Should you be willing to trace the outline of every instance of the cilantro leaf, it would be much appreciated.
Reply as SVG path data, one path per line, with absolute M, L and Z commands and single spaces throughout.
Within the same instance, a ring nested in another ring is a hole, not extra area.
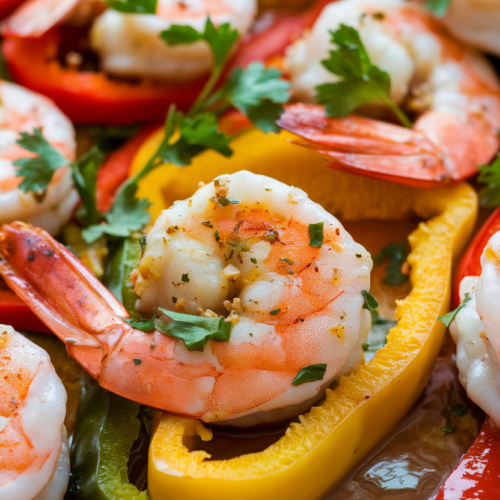
M 446 327 L 449 327 L 452 322 L 453 321 L 460 310 L 465 307 L 465 306 L 472 298 L 469 293 L 466 293 L 463 301 L 455 310 L 450 312 L 445 315 L 438 317 L 437 320 L 442 322 Z
M 231 156 L 233 152 L 229 146 L 231 138 L 218 130 L 218 121 L 216 115 L 210 112 L 197 115 L 193 118 L 186 117 L 181 113 L 176 113 L 176 120 L 179 125 L 180 136 L 177 141 L 160 151 L 160 155 L 163 161 L 179 166 L 186 166 L 191 164 L 193 158 L 208 149 L 212 149 L 227 157 Z
M 222 317 L 208 318 L 179 313 L 170 311 L 160 308 L 160 311 L 175 321 L 166 323 L 156 319 L 156 328 L 163 333 L 173 337 L 184 341 L 186 348 L 190 351 L 203 351 L 206 344 L 209 339 L 217 341 L 226 342 L 230 339 L 232 324 Z
M 121 188 L 110 210 L 104 214 L 105 223 L 92 225 L 83 230 L 82 234 L 87 243 L 91 243 L 105 234 L 117 237 L 127 237 L 132 232 L 141 230 L 149 221 L 151 216 L 147 210 L 151 204 L 147 198 L 139 199 L 135 197 L 139 186 L 135 183 L 126 183 Z
M 97 171 L 104 159 L 104 155 L 100 149 L 94 146 L 77 161 L 71 164 L 73 180 L 82 201 L 82 205 L 78 208 L 76 216 L 79 222 L 85 226 L 99 223 L 101 216 L 97 209 L 96 199 Z
M 411 127 L 411 123 L 397 105 L 390 99 L 391 81 L 389 74 L 373 65 L 356 29 L 342 24 L 336 32 L 331 31 L 332 41 L 338 48 L 330 53 L 329 59 L 322 61 L 323 66 L 330 72 L 342 78 L 340 82 L 324 84 L 316 87 L 317 95 L 317 102 L 324 105 L 328 116 L 333 117 L 342 117 L 347 115 L 363 105 L 375 101 L 381 101 L 389 106 L 405 126 Z
M 489 208 L 494 208 L 500 205 L 500 153 L 491 165 L 482 165 L 478 167 L 479 173 L 478 182 L 486 185 L 480 192 L 480 203 L 482 207 Z
M 293 380 L 291 385 L 297 386 L 306 383 L 321 380 L 323 380 L 327 368 L 327 364 L 316 364 L 314 365 L 310 365 L 301 369 Z
M 191 44 L 201 40 L 207 42 L 211 49 L 214 57 L 214 66 L 219 69 L 226 61 L 234 46 L 239 36 L 238 31 L 231 29 L 230 23 L 225 23 L 216 28 L 209 17 L 208 18 L 203 32 L 199 32 L 190 26 L 180 25 L 173 25 L 167 30 L 163 31 L 160 36 L 168 45 Z
M 107 5 L 112 9 L 123 13 L 140 14 L 156 14 L 157 0 L 106 0 Z
M 155 321 L 156 317 L 154 316 L 150 319 L 145 319 L 135 320 L 131 318 L 124 318 L 124 321 L 128 323 L 132 328 L 148 333 L 152 333 L 156 329 L 155 325 Z
M 427 0 L 425 4 L 425 8 L 432 13 L 437 17 L 443 17 L 446 13 L 449 6 L 452 0 Z
M 24 178 L 20 184 L 19 188 L 24 192 L 31 192 L 37 194 L 44 194 L 52 179 L 54 172 L 58 169 L 71 163 L 44 138 L 39 128 L 35 128 L 32 135 L 26 132 L 21 132 L 21 138 L 16 142 L 23 148 L 37 155 L 37 157 L 17 159 L 13 163 L 16 168 L 16 176 Z
M 283 104 L 289 100 L 290 90 L 290 83 L 280 78 L 282 74 L 279 70 L 272 68 L 266 69 L 261 62 L 253 62 L 245 69 L 240 67 L 235 69 L 220 92 L 215 98 L 219 97 L 224 99 L 244 114 L 257 126 L 265 132 L 279 132 L 279 127 L 275 124 L 283 112 Z
M 379 305 L 377 300 L 367 291 L 362 289 L 361 294 L 363 295 L 364 299 L 364 303 L 363 308 L 368 310 L 371 311 L 375 310 Z
M 384 260 L 388 260 L 385 268 L 386 272 L 386 275 L 383 280 L 384 283 L 390 286 L 401 286 L 409 280 L 409 276 L 402 273 L 401 269 L 402 265 L 406 262 L 407 258 L 406 243 L 390 243 L 383 248 L 378 254 L 373 257 L 374 264 L 381 264 Z

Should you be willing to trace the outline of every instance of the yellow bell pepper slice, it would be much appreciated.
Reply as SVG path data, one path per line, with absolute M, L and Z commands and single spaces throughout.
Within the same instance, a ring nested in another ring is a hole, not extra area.
M 387 344 L 367 363 L 358 367 L 333 390 L 327 390 L 325 402 L 300 417 L 300 423 L 291 424 L 283 437 L 263 451 L 225 460 L 206 461 L 209 456 L 205 451 L 192 451 L 195 435 L 209 441 L 211 434 L 200 422 L 164 413 L 154 433 L 149 452 L 148 487 L 152 500 L 199 500 L 244 500 L 288 498 L 307 500 L 320 498 L 337 485 L 374 446 L 385 438 L 414 403 L 426 385 L 442 342 L 445 328 L 436 318 L 449 310 L 452 265 L 469 238 L 477 213 L 477 195 L 467 183 L 434 190 L 423 190 L 355 176 L 327 169 L 316 153 L 290 143 L 290 135 L 264 136 L 259 131 L 251 131 L 235 139 L 235 155 L 228 160 L 209 152 L 198 158 L 192 167 L 180 169 L 169 166 L 159 170 L 141 186 L 142 194 L 154 195 L 158 205 L 154 209 L 154 214 L 175 200 L 188 197 L 193 193 L 199 180 L 210 181 L 218 175 L 244 169 L 266 174 L 306 190 L 311 198 L 342 219 L 360 220 L 374 218 L 392 220 L 416 215 L 425 219 L 409 238 L 412 250 L 408 258 L 411 268 L 412 291 L 406 299 L 398 303 L 396 315 L 398 323 L 389 334 Z M 138 169 L 150 155 L 159 137 L 153 135 L 136 157 L 133 168 Z

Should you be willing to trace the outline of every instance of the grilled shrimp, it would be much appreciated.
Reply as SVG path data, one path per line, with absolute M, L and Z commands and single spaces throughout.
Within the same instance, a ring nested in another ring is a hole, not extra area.
M 291 76 L 292 91 L 297 99 L 308 102 L 314 98 L 314 88 L 320 84 L 337 81 L 337 77 L 327 72 L 321 63 L 331 49 L 329 30 L 335 30 L 342 23 L 357 29 L 373 63 L 389 73 L 392 82 L 391 97 L 395 102 L 408 108 L 418 115 L 412 130 L 360 116 L 352 116 L 341 119 L 326 119 L 321 109 L 303 105 L 291 106 L 281 120 L 281 126 L 311 141 L 310 146 L 321 151 L 333 161 L 332 166 L 371 176 L 423 186 L 452 179 L 462 179 L 477 173 L 477 165 L 490 162 L 500 147 L 498 132 L 500 128 L 500 84 L 496 75 L 482 56 L 454 41 L 420 5 L 398 0 L 341 0 L 326 6 L 311 32 L 291 46 L 286 57 L 286 65 Z
M 10 326 L 0 325 L 0 368 L 2 383 L 0 394 L 0 498 L 12 500 L 62 500 L 68 484 L 69 476 L 69 457 L 64 425 L 66 410 L 66 394 L 63 384 L 55 372 L 47 353 L 18 333 Z
M 469 276 L 464 278 L 460 285 L 460 294 L 463 301 L 463 306 L 457 314 L 450 327 L 450 331 L 457 345 L 457 365 L 459 369 L 461 382 L 467 390 L 468 396 L 490 416 L 498 427 L 500 427 L 500 312 L 498 306 L 498 299 L 500 291 L 500 232 L 496 232 L 490 239 L 481 257 L 482 271 L 480 277 Z M 469 294 L 468 300 L 465 300 L 465 293 Z
M 178 202 L 160 215 L 148 236 L 133 280 L 139 299 L 137 307 L 145 316 L 162 315 L 162 330 L 149 333 L 135 329 L 124 321 L 126 311 L 74 256 L 40 230 L 18 223 L 5 226 L 0 230 L 0 251 L 4 258 L 0 265 L 0 273 L 8 283 L 67 345 L 68 351 L 106 389 L 143 404 L 206 421 L 231 420 L 234 425 L 246 425 L 283 418 L 302 411 L 323 395 L 327 385 L 363 361 L 362 345 L 370 328 L 370 315 L 364 307 L 364 292 L 369 289 L 372 261 L 367 251 L 353 240 L 336 218 L 314 203 L 300 189 L 292 188 L 270 178 L 245 172 L 222 176 L 199 190 L 188 200 Z M 201 352 L 187 349 L 185 341 L 170 332 L 200 318 L 232 324 L 229 338 L 209 339 Z M 300 385 L 291 384 L 299 372 L 312 365 L 324 368 L 324 375 Z M 171 323 L 168 311 L 184 314 L 183 321 Z
M 212 65 L 212 55 L 207 44 L 202 41 L 189 45 L 168 46 L 160 38 L 160 33 L 174 25 L 186 25 L 202 31 L 208 16 L 217 25 L 228 23 L 242 34 L 248 32 L 256 16 L 257 6 L 256 0 L 187 0 L 180 2 L 176 0 L 158 0 L 156 14 L 127 14 L 111 9 L 106 9 L 102 2 L 95 0 L 29 0 L 4 23 L 4 34 L 24 37 L 39 36 L 53 26 L 62 22 L 84 22 L 99 12 L 99 5 L 105 11 L 93 18 L 90 33 L 90 45 L 98 53 L 103 71 L 109 74 L 124 77 L 141 77 L 173 81 L 191 81 L 203 76 L 209 72 Z
M 19 219 L 35 224 L 54 234 L 68 221 L 78 200 L 78 195 L 74 189 L 69 169 L 61 169 L 56 172 L 43 200 L 38 199 L 31 193 L 24 193 L 18 187 L 23 178 L 17 177 L 13 162 L 17 159 L 31 156 L 29 152 L 21 148 L 16 142 L 20 137 L 20 132 L 32 133 L 35 128 L 42 129 L 44 137 L 69 160 L 73 160 L 75 155 L 74 129 L 70 122 L 49 99 L 11 83 L 0 81 L 0 224 Z
M 497 0 L 452 0 L 443 19 L 444 23 L 457 38 L 470 45 L 496 55 L 500 57 L 500 2 Z

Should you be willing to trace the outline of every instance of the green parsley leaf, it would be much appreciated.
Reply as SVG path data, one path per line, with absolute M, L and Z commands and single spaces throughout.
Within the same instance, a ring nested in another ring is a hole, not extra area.
M 101 214 L 97 211 L 96 196 L 97 172 L 104 159 L 104 155 L 100 149 L 94 146 L 77 161 L 71 164 L 73 180 L 82 201 L 82 205 L 78 209 L 76 215 L 79 222 L 84 226 L 98 224 L 101 219 Z
M 446 327 L 449 327 L 451 323 L 455 318 L 458 313 L 472 298 L 469 293 L 466 293 L 463 301 L 455 310 L 450 312 L 445 315 L 438 317 L 437 320 L 442 322 Z
M 180 135 L 177 141 L 167 147 L 159 154 L 164 162 L 170 163 L 179 166 L 186 166 L 191 164 L 193 158 L 206 150 L 211 149 L 216 151 L 226 157 L 231 156 L 233 152 L 229 146 L 231 138 L 218 130 L 218 120 L 215 114 L 207 112 L 192 118 L 185 117 L 182 113 L 176 113 L 176 120 L 178 124 Z
M 468 411 L 467 407 L 462 403 L 457 403 L 452 406 L 451 411 L 452 414 L 461 417 L 466 415 Z
M 142 363 L 142 361 L 138 358 L 134 358 L 133 361 L 135 365 L 138 365 Z
M 261 62 L 253 62 L 246 69 L 240 68 L 235 69 L 220 92 L 215 94 L 214 99 L 224 99 L 243 113 L 258 127 L 266 133 L 273 132 L 277 133 L 280 129 L 276 124 L 284 110 L 282 105 L 289 100 L 290 92 L 290 83 L 281 79 L 282 74 L 279 70 L 272 68 L 266 69 Z
M 494 162 L 490 165 L 482 165 L 478 167 L 479 173 L 478 182 L 486 185 L 480 192 L 480 203 L 483 208 L 494 208 L 500 205 L 500 155 L 498 155 Z
M 321 248 L 323 244 L 324 240 L 324 232 L 323 234 L 324 222 L 313 224 L 309 224 L 308 228 L 309 236 L 309 246 L 316 248 Z
M 340 82 L 324 84 L 316 87 L 317 95 L 317 103 L 325 105 L 327 115 L 331 117 L 341 117 L 346 116 L 363 105 L 376 101 L 382 102 L 388 105 L 404 125 L 411 128 L 411 123 L 398 106 L 390 99 L 391 81 L 388 73 L 373 65 L 356 29 L 342 24 L 340 28 L 331 34 L 333 43 L 337 46 L 336 50 L 330 52 L 329 59 L 322 61 L 323 66 L 332 73 L 342 78 Z
M 160 36 L 168 45 L 191 44 L 202 40 L 208 43 L 214 55 L 214 63 L 216 67 L 221 67 L 226 61 L 239 37 L 238 31 L 231 29 L 230 24 L 225 23 L 216 28 L 209 17 L 208 18 L 203 32 L 199 32 L 192 27 L 180 25 L 172 25 L 169 29 L 162 32 Z
M 327 368 L 327 364 L 316 364 L 314 365 L 310 365 L 301 369 L 293 380 L 291 385 L 297 386 L 306 383 L 321 380 L 323 380 Z
M 290 265 L 291 266 L 293 266 L 293 262 L 290 259 L 286 258 L 280 258 L 279 261 L 282 261 Z
M 371 311 L 375 310 L 379 305 L 377 300 L 367 291 L 362 289 L 361 294 L 363 295 L 364 299 L 364 303 L 363 308 L 368 310 Z
M 251 259 L 250 257 L 250 259 L 253 264 L 257 264 L 257 259 L 252 257 Z
M 432 13 L 437 17 L 443 17 L 446 13 L 449 6 L 452 0 L 427 0 L 425 4 L 425 8 Z
M 207 222 L 202 222 L 203 225 L 209 228 L 213 228 L 213 224 L 211 223 L 209 222 L 211 221 L 205 221 Z
M 156 320 L 156 328 L 163 333 L 173 337 L 184 341 L 186 348 L 190 351 L 203 351 L 206 344 L 209 339 L 216 341 L 229 341 L 232 327 L 232 323 L 227 321 L 223 317 L 207 318 L 179 313 L 166 310 L 160 308 L 160 311 L 175 321 L 166 323 Z
M 277 309 L 275 309 L 271 311 L 270 312 L 269 314 L 274 316 L 275 315 L 279 314 L 281 311 L 281 309 L 279 308 Z
M 136 320 L 129 318 L 124 318 L 124 321 L 128 323 L 132 328 L 148 333 L 155 331 L 155 321 L 156 317 L 154 316 L 150 319 L 144 319 Z
M 182 282 L 188 283 L 190 281 L 189 276 L 188 274 L 182 274 Z
M 409 276 L 402 273 L 401 268 L 407 259 L 407 247 L 406 243 L 390 243 L 383 248 L 378 254 L 373 257 L 373 263 L 380 265 L 384 260 L 388 260 L 385 268 L 386 272 L 386 275 L 383 280 L 384 283 L 390 286 L 401 286 L 409 280 Z
M 123 13 L 140 14 L 156 14 L 157 0 L 106 0 L 107 5 L 112 9 Z
M 128 237 L 132 232 L 141 230 L 149 221 L 151 216 L 147 210 L 151 204 L 146 198 L 140 199 L 136 198 L 136 194 L 138 189 L 138 184 L 133 184 L 125 183 L 120 190 L 110 210 L 104 214 L 105 222 L 90 226 L 83 230 L 82 234 L 87 243 L 91 243 L 99 238 L 104 234 L 117 237 Z
M 220 240 L 219 232 L 217 231 L 215 231 L 214 237 L 217 242 L 221 241 Z
M 67 166 L 70 162 L 44 138 L 39 128 L 35 128 L 32 135 L 26 132 L 20 132 L 21 138 L 16 143 L 23 148 L 37 155 L 38 157 L 17 159 L 13 163 L 16 168 L 16 176 L 24 178 L 18 187 L 24 192 L 30 192 L 43 196 L 52 179 L 54 172 L 63 166 Z
M 369 346 L 368 342 L 363 342 L 361 346 L 364 352 L 367 352 L 369 348 Z

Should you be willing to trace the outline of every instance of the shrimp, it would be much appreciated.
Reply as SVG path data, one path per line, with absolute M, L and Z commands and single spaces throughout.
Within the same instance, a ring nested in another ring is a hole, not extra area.
M 500 32 L 499 28 L 500 22 L 500 3 L 496 0 L 453 0 L 449 6 L 446 14 L 442 20 L 455 37 L 472 46 L 490 53 L 500 56 Z
M 6 225 L 0 231 L 0 273 L 8 284 L 67 345 L 68 351 L 104 388 L 139 403 L 206 421 L 228 421 L 235 425 L 252 425 L 258 421 L 281 419 L 304 410 L 323 395 L 327 386 L 363 361 L 362 343 L 366 338 L 372 321 L 364 306 L 364 292 L 369 289 L 372 261 L 367 251 L 353 240 L 337 219 L 309 199 L 305 193 L 270 178 L 243 171 L 232 175 L 225 175 L 198 190 L 190 199 L 178 202 L 161 214 L 147 238 L 142 257 L 132 277 L 139 299 L 137 307 L 145 315 L 162 315 L 163 327 L 176 327 L 160 309 L 191 315 L 186 317 L 224 319 L 233 325 L 228 341 L 208 340 L 202 352 L 188 350 L 183 340 L 160 332 L 147 333 L 134 328 L 122 319 L 128 316 L 123 307 L 74 256 L 40 230 L 21 223 Z M 296 386 L 291 383 L 302 368 L 320 364 L 326 369 L 323 378 Z
M 490 162 L 500 147 L 498 132 L 500 128 L 500 84 L 494 72 L 483 57 L 452 40 L 421 6 L 398 0 L 341 0 L 326 7 L 310 33 L 290 47 L 286 56 L 286 66 L 291 76 L 291 85 L 295 98 L 307 102 L 312 101 L 315 86 L 339 79 L 325 70 L 321 63 L 331 50 L 329 30 L 335 30 L 342 23 L 357 29 L 373 63 L 389 73 L 392 82 L 390 98 L 419 115 L 411 130 L 365 117 L 351 116 L 340 119 L 327 119 L 322 108 L 304 105 L 290 106 L 279 122 L 282 127 L 311 141 L 308 145 L 326 155 L 333 162 L 332 167 L 356 172 L 360 174 L 425 187 L 448 181 L 466 178 L 477 172 L 477 165 Z
M 44 137 L 69 161 L 74 160 L 76 148 L 73 127 L 71 123 L 49 99 L 11 83 L 0 81 L 0 224 L 22 219 L 39 226 L 55 235 L 68 220 L 79 199 L 73 184 L 69 168 L 57 170 L 43 200 L 37 199 L 34 194 L 22 192 L 19 188 L 22 178 L 17 176 L 13 162 L 17 159 L 32 155 L 17 144 L 20 132 L 32 132 L 37 128 L 42 129 Z
M 90 45 L 99 56 L 102 70 L 108 74 L 120 77 L 145 78 L 172 81 L 192 81 L 204 76 L 209 72 L 213 64 L 212 54 L 206 42 L 202 41 L 189 45 L 168 46 L 159 36 L 162 31 L 168 29 L 173 25 L 186 25 L 202 32 L 208 16 L 217 25 L 228 23 L 242 35 L 248 32 L 256 16 L 257 6 L 256 0 L 186 0 L 181 2 L 176 0 L 158 0 L 156 14 L 126 14 L 109 8 L 94 19 L 90 31 Z M 4 34 L 20 36 L 39 36 L 52 26 L 68 19 L 74 22 L 83 15 L 84 19 L 88 19 L 89 2 L 73 0 L 32 0 L 18 10 L 4 25 Z M 82 12 L 82 4 L 87 7 L 83 14 L 74 12 L 78 7 Z M 39 16 L 40 10 L 44 10 L 44 16 Z
M 12 500 L 62 500 L 69 482 L 69 456 L 65 430 L 63 425 L 66 412 L 66 392 L 50 361 L 48 354 L 42 349 L 25 338 L 10 326 L 0 325 L 0 369 L 2 380 L 0 391 L 0 498 Z
M 496 232 L 490 239 L 481 256 L 482 271 L 479 277 L 469 276 L 464 278 L 460 285 L 460 293 L 463 305 L 450 326 L 450 331 L 457 345 L 457 364 L 462 385 L 466 388 L 468 397 L 484 410 L 493 420 L 498 428 L 500 425 L 500 313 L 498 309 L 498 295 L 500 291 L 500 232 Z M 469 299 L 464 301 L 465 293 L 469 293 Z

